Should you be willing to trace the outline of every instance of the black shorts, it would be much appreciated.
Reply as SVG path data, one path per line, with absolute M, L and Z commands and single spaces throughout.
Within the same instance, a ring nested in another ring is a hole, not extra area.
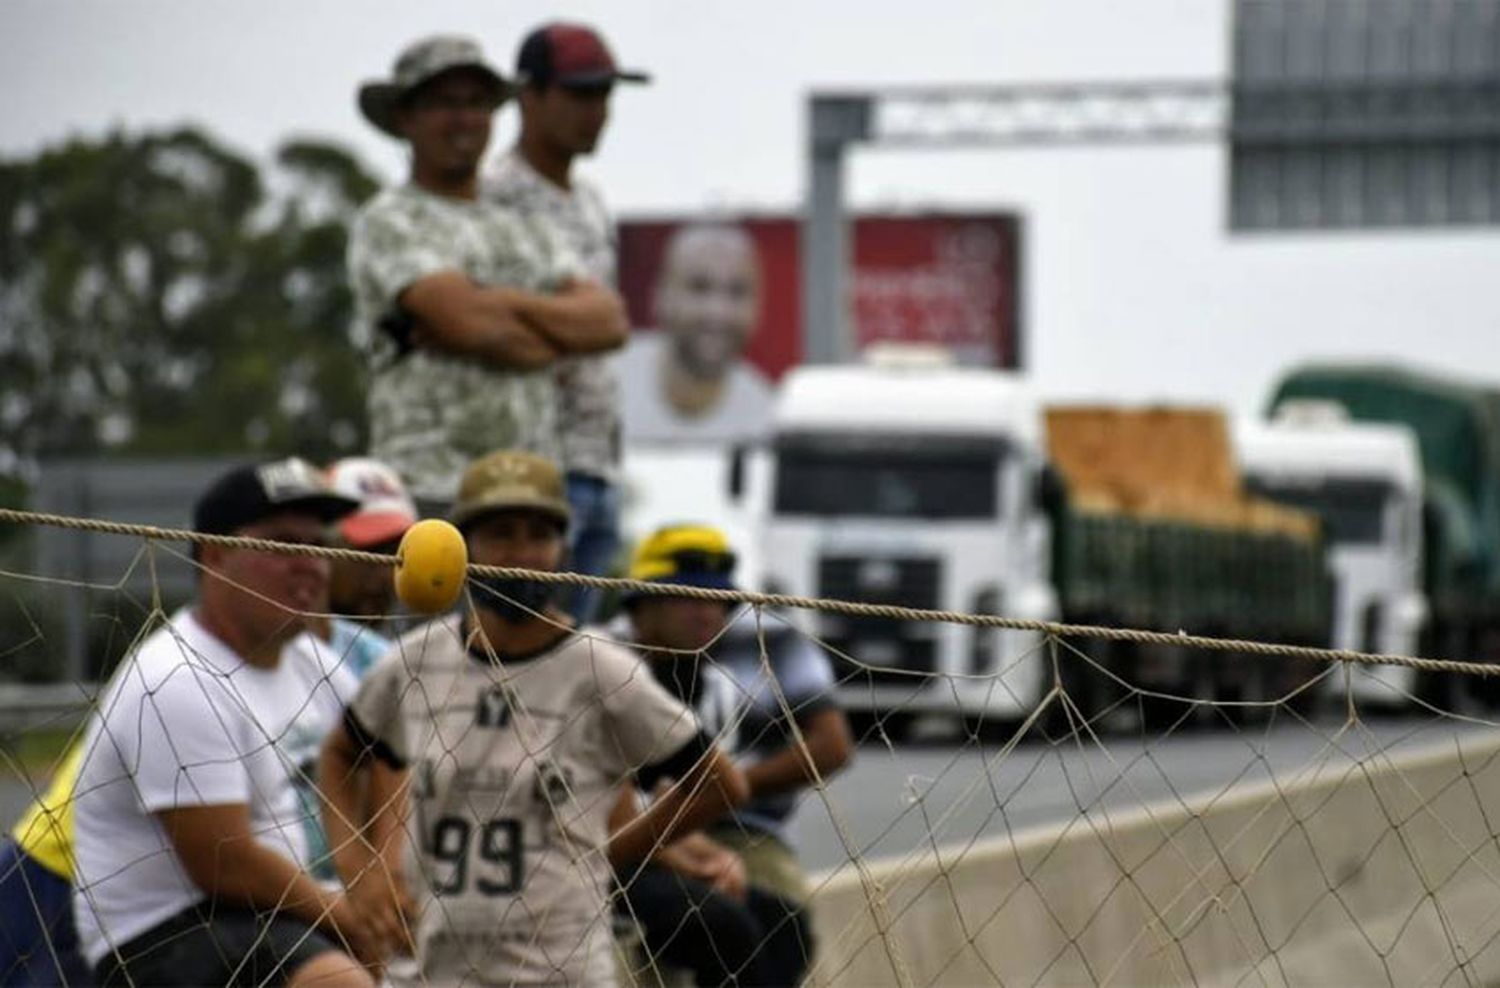
M 337 949 L 328 938 L 299 920 L 282 914 L 261 914 L 246 908 L 216 907 L 200 903 L 168 919 L 110 952 L 94 969 L 99 986 L 152 985 L 174 986 L 281 985 L 303 964 L 324 953 Z

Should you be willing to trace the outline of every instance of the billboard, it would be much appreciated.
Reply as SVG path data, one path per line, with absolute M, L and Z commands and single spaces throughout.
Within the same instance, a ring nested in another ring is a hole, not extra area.
M 758 439 L 766 430 L 776 381 L 803 358 L 800 220 L 789 215 L 625 220 L 619 225 L 619 286 L 636 330 L 622 358 L 623 417 L 628 442 L 734 442 Z M 857 348 L 885 341 L 943 346 L 961 363 L 1007 368 L 1020 368 L 1022 355 L 1019 312 L 1020 220 L 1011 214 L 862 215 L 851 220 L 850 314 Z

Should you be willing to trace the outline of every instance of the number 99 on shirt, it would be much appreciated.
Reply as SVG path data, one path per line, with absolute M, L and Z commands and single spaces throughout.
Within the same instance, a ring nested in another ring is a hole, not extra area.
M 437 820 L 432 832 L 431 856 L 438 867 L 434 869 L 432 886 L 434 894 L 444 897 L 461 896 L 473 890 L 484 896 L 510 895 L 519 892 L 524 882 L 524 850 L 521 821 L 507 818 L 492 819 L 477 827 L 470 821 L 461 817 L 449 816 Z

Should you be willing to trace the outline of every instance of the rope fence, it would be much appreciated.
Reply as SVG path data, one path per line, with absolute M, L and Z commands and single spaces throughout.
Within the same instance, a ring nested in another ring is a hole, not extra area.
M 719 590 L 583 574 L 470 564 L 467 570 L 473 575 L 520 579 L 625 592 L 747 604 L 759 607 L 811 610 L 848 616 L 937 623 L 1032 632 L 1062 638 L 1084 638 L 1250 654 L 1260 657 L 1297 658 L 1329 663 L 1401 666 L 1418 670 L 1486 677 L 1500 676 L 1500 666 L 1459 660 L 1292 645 L 1172 632 L 1024 619 L 947 610 L 915 608 L 739 590 Z M 89 531 L 154 540 L 273 552 L 393 566 L 396 557 L 336 547 L 288 543 L 5 508 L 0 508 L 0 521 Z

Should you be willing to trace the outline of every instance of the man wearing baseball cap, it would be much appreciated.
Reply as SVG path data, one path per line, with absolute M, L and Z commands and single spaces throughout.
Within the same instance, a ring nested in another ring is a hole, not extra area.
M 515 60 L 521 128 L 517 143 L 484 176 L 481 193 L 545 229 L 576 254 L 591 280 L 613 287 L 617 268 L 613 222 L 597 187 L 573 172 L 575 159 L 595 152 L 607 120 L 612 90 L 617 82 L 647 82 L 645 73 L 620 68 L 598 31 L 580 23 L 548 23 L 527 34 Z M 619 548 L 619 467 L 622 430 L 618 373 L 611 355 L 587 353 L 559 361 L 561 455 L 574 517 L 570 534 L 570 566 L 576 571 L 596 575 L 605 572 Z M 568 594 L 568 610 L 582 624 L 592 619 L 600 596 L 594 588 L 576 588 Z
M 328 565 L 317 557 L 202 544 L 195 547 L 200 570 L 198 599 L 142 641 L 114 676 L 89 724 L 76 791 L 74 912 L 82 949 L 101 984 L 221 984 L 240 979 L 281 984 L 371 985 L 371 979 L 350 954 L 374 962 L 383 949 L 345 898 L 311 878 L 301 809 L 294 791 L 292 761 L 282 747 L 311 728 L 305 722 L 327 684 L 313 666 L 283 659 L 283 650 L 326 596 Z M 325 528 L 356 505 L 328 488 L 321 471 L 296 458 L 232 468 L 201 495 L 192 514 L 196 532 L 322 545 Z
M 369 457 L 351 457 L 337 461 L 328 468 L 328 481 L 335 492 L 358 502 L 357 509 L 340 520 L 333 529 L 338 542 L 348 548 L 374 553 L 394 554 L 402 536 L 418 519 L 417 509 L 399 475 L 386 464 Z M 332 562 L 329 594 L 331 611 L 336 614 L 367 619 L 371 622 L 386 620 L 394 610 L 394 585 L 390 566 L 337 559 Z
M 623 308 L 615 294 L 591 282 L 571 251 L 530 229 L 517 215 L 478 197 L 478 171 L 490 139 L 492 116 L 510 93 L 510 86 L 469 37 L 436 35 L 413 43 L 398 58 L 390 79 L 366 83 L 359 90 L 358 107 L 373 126 L 410 147 L 409 181 L 379 194 L 361 210 L 350 233 L 349 274 L 358 319 L 370 346 L 371 386 L 368 400 L 372 455 L 395 468 L 419 502 L 447 509 L 466 462 L 495 448 L 522 448 L 553 457 L 559 452 L 558 396 L 553 364 L 564 355 L 599 352 L 620 346 L 626 330 Z
M 329 808 L 328 827 L 341 875 L 381 928 L 410 924 L 415 970 L 393 964 L 390 975 L 394 983 L 613 984 L 615 968 L 605 896 L 609 863 L 639 862 L 660 842 L 717 818 L 745 796 L 744 779 L 699 729 L 696 718 L 644 671 L 638 658 L 611 640 L 580 634 L 550 599 L 551 583 L 487 577 L 471 579 L 471 607 L 411 630 L 371 672 L 324 748 L 320 777 Z M 524 451 L 500 451 L 474 461 L 465 471 L 451 519 L 465 536 L 471 563 L 549 571 L 560 567 L 569 515 L 562 475 L 551 461 Z M 682 780 L 630 826 L 612 835 L 607 824 L 614 795 L 626 780 L 649 787 L 666 778 Z M 363 774 L 378 762 L 410 781 L 409 800 L 378 801 L 367 815 L 360 799 Z M 342 821 L 365 822 L 358 835 Z

